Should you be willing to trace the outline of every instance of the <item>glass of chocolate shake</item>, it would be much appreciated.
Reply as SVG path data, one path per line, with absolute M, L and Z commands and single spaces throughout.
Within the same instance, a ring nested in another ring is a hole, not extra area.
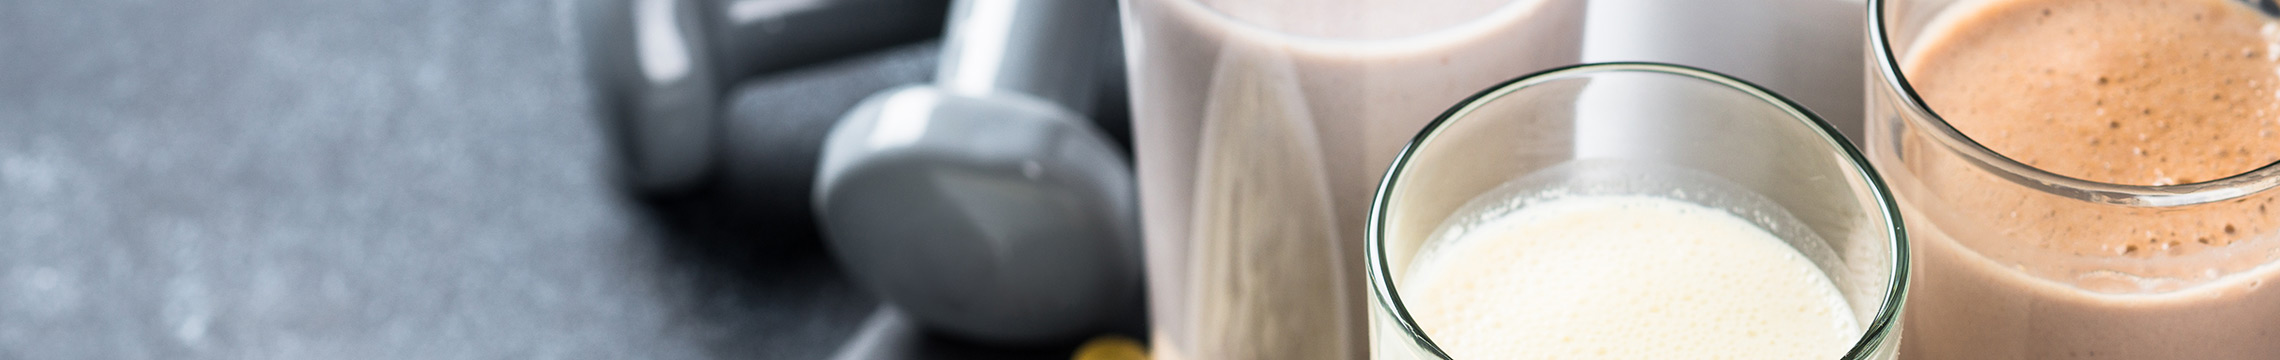
M 1952 1 L 1869 0 L 1868 141 L 1869 157 L 1895 189 L 1915 245 L 1915 273 L 1902 358 L 1920 359 L 2280 359 L 2280 291 L 2263 285 L 2280 279 L 2280 189 L 2280 69 L 2280 23 L 2237 0 L 2006 0 Z
M 1603 63 L 1563 67 L 1515 79 L 1472 96 L 1436 118 L 1400 152 L 1380 184 L 1365 229 L 1373 359 L 1890 359 L 1899 345 L 1901 301 L 1908 289 L 1907 244 L 1893 199 L 1862 155 L 1829 125 L 1802 108 L 1757 86 L 1707 71 L 1662 63 Z

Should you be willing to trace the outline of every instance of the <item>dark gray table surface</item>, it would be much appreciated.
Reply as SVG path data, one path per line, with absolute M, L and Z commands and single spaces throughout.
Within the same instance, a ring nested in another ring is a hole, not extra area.
M 842 278 L 810 230 L 755 223 L 700 200 L 637 200 L 614 189 L 609 143 L 582 81 L 573 1 L 236 1 L 0 0 L 0 359 L 685 359 L 712 358 L 807 359 L 903 353 L 1065 358 L 1066 345 L 1007 351 L 929 338 Z M 907 67 L 848 86 L 880 87 L 895 79 L 925 76 Z M 736 108 L 769 106 L 749 99 L 749 93 L 730 102 Z M 827 107 L 851 97 L 809 101 Z

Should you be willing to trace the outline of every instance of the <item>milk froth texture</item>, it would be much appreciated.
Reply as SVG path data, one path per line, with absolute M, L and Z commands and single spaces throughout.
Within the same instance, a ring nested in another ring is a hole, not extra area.
M 1960 20 L 1952 33 L 1931 35 L 1937 40 L 1916 53 L 1909 79 L 1933 109 L 1965 134 L 2004 155 L 2051 172 L 2093 181 L 2137 185 L 2168 185 L 2206 181 L 2237 174 L 2280 160 L 2280 139 L 2274 139 L 2280 113 L 2280 58 L 2263 15 L 2224 1 L 2127 0 L 2028 0 L 1999 2 Z
M 1676 200 L 1643 196 L 1569 196 L 1537 202 L 1426 246 L 1402 284 L 1401 297 L 1417 323 L 1444 350 L 1457 359 L 1676 359 L 1832 359 L 1841 356 L 1862 332 L 1853 313 L 1831 281 L 1814 264 L 1774 235 L 1728 212 Z
M 1934 112 L 1972 140 L 2004 156 L 2045 171 L 2084 180 L 2127 185 L 2174 185 L 2209 181 L 2240 174 L 2280 160 L 2280 28 L 2248 7 L 2221 0 L 1998 0 L 1951 15 L 1925 32 L 1904 64 L 1909 82 Z M 2000 219 L 2004 224 L 1993 229 L 2008 238 L 2073 255 L 2139 257 L 2187 255 L 2244 241 L 2274 230 L 2274 198 L 2256 196 L 2190 209 L 2149 209 L 2090 205 L 2012 185 L 1974 168 L 1951 163 L 1919 170 L 1965 218 Z M 1918 142 L 1910 150 L 1925 151 L 1930 144 Z

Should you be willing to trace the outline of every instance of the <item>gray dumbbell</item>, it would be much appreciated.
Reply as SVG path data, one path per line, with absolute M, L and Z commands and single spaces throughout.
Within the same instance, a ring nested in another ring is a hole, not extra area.
M 597 101 L 610 123 L 625 164 L 620 176 L 627 186 L 647 194 L 683 190 L 701 181 L 713 166 L 719 121 L 716 115 L 724 85 L 753 74 L 803 65 L 858 52 L 931 37 L 938 31 L 945 8 L 940 1 L 916 0 L 588 0 L 582 24 L 587 53 L 589 76 L 597 86 Z
M 1062 340 L 1101 327 L 1106 320 L 1140 308 L 1141 265 L 1132 171 L 1118 148 L 1083 116 L 1095 98 L 1098 57 L 1113 54 L 1116 9 L 1112 1 L 1016 0 L 974 0 L 954 2 L 935 82 L 883 91 L 861 102 L 828 134 L 816 181 L 814 206 L 832 252 L 857 282 L 890 301 L 929 328 L 973 340 L 1004 344 Z

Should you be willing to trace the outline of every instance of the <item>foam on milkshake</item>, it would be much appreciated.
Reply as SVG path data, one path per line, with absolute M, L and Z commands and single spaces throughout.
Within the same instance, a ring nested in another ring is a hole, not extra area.
M 1507 358 L 1731 358 L 1786 359 L 1835 358 L 1842 355 L 1861 332 L 1856 315 L 1827 275 L 1812 261 L 1771 232 L 1728 211 L 1664 197 L 1641 195 L 1545 195 L 1501 214 L 1460 215 L 1452 218 L 1480 220 L 1445 226 L 1433 236 L 1410 267 L 1399 294 L 1413 318 L 1442 349 L 1458 359 Z
M 2111 0 L 2105 1 L 1995 0 L 1955 9 L 1933 24 L 1905 62 L 1909 82 L 1941 118 L 1974 141 L 2009 158 L 2052 173 L 2098 182 L 2134 185 L 2177 185 L 2220 179 L 2280 161 L 2280 26 L 2250 8 L 2222 0 Z M 1933 184 L 1972 190 L 1951 192 L 1948 197 L 1988 216 L 2019 218 L 2017 227 L 2001 229 L 2011 239 L 2073 255 L 2137 257 L 2181 256 L 2224 247 L 2278 230 L 2269 196 L 2195 210 L 2107 208 L 2071 204 L 2071 200 L 2006 189 L 1998 180 L 1972 168 L 1938 168 L 1925 171 Z M 2172 222 L 2110 221 L 2168 216 Z

